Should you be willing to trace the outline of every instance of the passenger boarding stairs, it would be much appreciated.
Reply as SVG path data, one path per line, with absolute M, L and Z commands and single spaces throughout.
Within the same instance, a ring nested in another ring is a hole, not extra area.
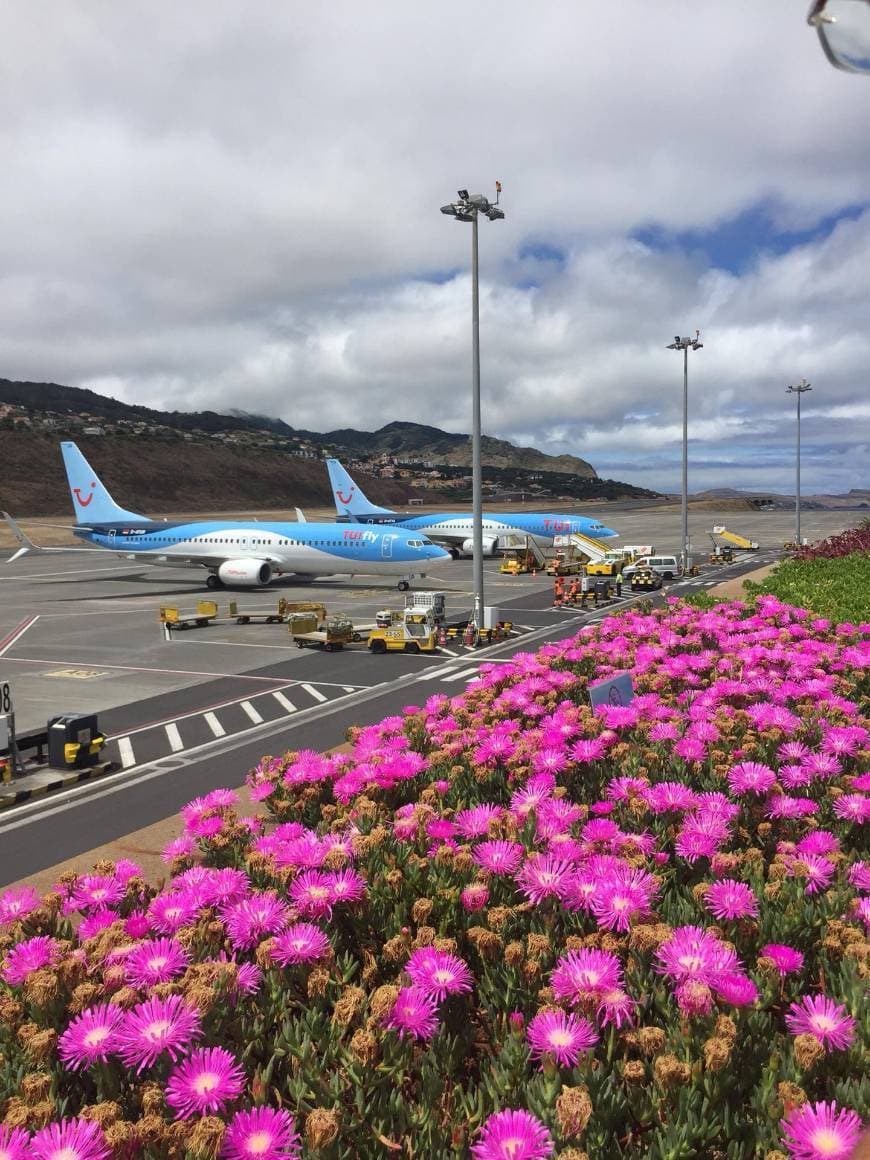
M 575 533 L 568 535 L 559 535 L 554 537 L 554 547 L 561 550 L 571 549 L 578 554 L 586 556 L 591 563 L 596 563 L 605 559 L 608 548 L 601 542 L 579 533 Z
M 724 526 L 713 526 L 713 534 L 735 547 L 741 550 L 748 551 L 753 551 L 758 549 L 758 543 L 751 540 L 736 533 L 730 531 Z
M 539 568 L 544 569 L 546 565 L 546 557 L 541 548 L 532 536 L 514 533 L 499 535 L 498 542 L 499 551 L 511 551 L 528 552 L 533 558 Z

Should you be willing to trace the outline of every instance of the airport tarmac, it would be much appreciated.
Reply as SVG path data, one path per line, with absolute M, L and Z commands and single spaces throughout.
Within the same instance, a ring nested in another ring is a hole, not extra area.
M 172 712 L 206 714 L 192 690 L 207 684 L 217 706 L 232 702 L 243 723 L 252 723 L 322 704 L 437 662 L 437 657 L 373 656 L 360 647 L 331 654 L 294 648 L 284 625 L 238 625 L 230 621 L 175 635 L 167 642 L 157 615 L 161 604 L 192 612 L 200 598 L 216 596 L 223 616 L 232 598 L 242 611 L 275 610 L 278 598 L 323 601 L 330 614 L 345 613 L 360 622 L 371 621 L 379 608 L 403 606 L 392 577 L 333 577 L 306 584 L 280 580 L 267 589 L 207 593 L 198 570 L 144 566 L 97 549 L 88 554 L 29 555 L 10 565 L 0 561 L 0 679 L 12 683 L 18 732 L 44 727 L 48 717 L 60 713 L 97 712 L 116 737 L 124 729 L 141 729 L 154 719 L 148 704 L 173 693 Z M 698 559 L 707 558 L 711 526 L 722 523 L 758 541 L 763 550 L 777 550 L 793 533 L 793 516 L 781 512 L 690 513 L 690 534 Z M 542 587 L 542 577 L 501 575 L 498 558 L 485 560 L 486 601 L 516 623 L 519 633 L 553 622 L 554 612 L 522 610 L 524 598 Z M 676 551 L 679 539 L 679 509 L 621 511 L 614 521 L 603 504 L 599 516 L 616 524 L 622 536 L 612 543 L 652 543 L 660 551 Z M 413 587 L 446 591 L 450 616 L 459 617 L 471 608 L 472 561 L 447 561 L 434 565 L 425 580 L 416 580 Z M 861 513 L 809 512 L 802 517 L 803 533 L 811 539 L 827 536 L 857 522 Z M 229 725 L 211 717 L 197 728 L 217 738 Z M 157 720 L 166 718 L 165 704 Z

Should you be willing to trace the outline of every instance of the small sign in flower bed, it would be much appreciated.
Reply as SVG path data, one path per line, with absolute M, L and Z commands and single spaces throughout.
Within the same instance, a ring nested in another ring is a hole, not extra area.
M 263 759 L 247 780 L 269 817 L 242 816 L 235 792 L 217 789 L 182 810 L 183 832 L 165 851 L 169 881 L 150 886 L 131 862 L 100 863 L 91 874 L 63 879 L 45 898 L 21 887 L 0 895 L 1 1158 L 47 1160 L 191 1157 L 272 1160 L 288 1157 L 561 1160 L 845 1160 L 858 1140 L 870 1101 L 867 1073 L 870 894 L 867 686 L 869 627 L 830 623 L 764 596 L 753 611 L 741 603 L 631 611 L 484 673 L 461 697 L 432 696 L 424 705 L 355 732 L 349 754 L 302 752 Z M 632 673 L 634 701 L 591 708 L 587 685 L 625 671 Z

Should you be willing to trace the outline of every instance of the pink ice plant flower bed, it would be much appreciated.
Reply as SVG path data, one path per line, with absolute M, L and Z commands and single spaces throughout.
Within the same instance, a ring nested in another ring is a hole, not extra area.
M 754 609 L 735 601 L 703 611 L 675 601 L 659 611 L 632 610 L 502 665 L 482 665 L 482 679 L 460 697 L 439 696 L 353 734 L 350 753 L 293 752 L 264 758 L 246 779 L 267 816 L 245 816 L 235 791 L 217 789 L 184 807 L 180 833 L 164 851 L 168 879 L 150 886 L 134 862 L 104 863 L 40 896 L 25 885 L 0 894 L 0 1016 L 3 1092 L 0 1156 L 86 1159 L 143 1156 L 374 1158 L 394 1154 L 485 1160 L 594 1156 L 648 1160 L 674 1156 L 821 1160 L 850 1155 L 870 1107 L 867 1077 L 870 893 L 867 693 L 870 625 L 831 624 L 764 596 Z M 590 708 L 587 685 L 627 670 L 636 690 L 631 705 Z

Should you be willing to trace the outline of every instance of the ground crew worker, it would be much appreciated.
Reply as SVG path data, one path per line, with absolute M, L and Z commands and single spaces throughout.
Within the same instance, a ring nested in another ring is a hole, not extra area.
M 615 589 L 617 598 L 621 598 L 622 592 L 622 576 L 621 572 L 617 572 L 615 582 Z
M 554 582 L 554 600 L 553 602 L 555 607 L 561 607 L 564 599 L 564 579 L 561 575 L 557 575 Z
M 576 603 L 578 592 L 578 581 L 576 577 L 570 583 L 567 599 L 570 604 L 576 605 Z

